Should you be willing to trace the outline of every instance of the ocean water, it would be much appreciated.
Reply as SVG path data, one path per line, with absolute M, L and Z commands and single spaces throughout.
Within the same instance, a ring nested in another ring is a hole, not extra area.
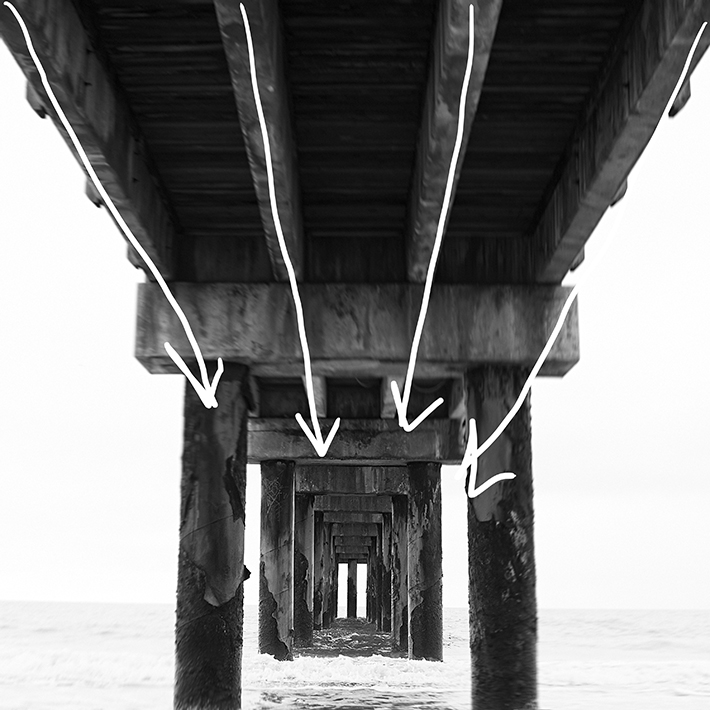
M 172 703 L 173 659 L 173 609 L 167 605 L 139 605 L 0 602 L 0 710 L 170 710 Z M 540 709 L 550 710 L 710 710 L 710 611 L 617 611 L 541 610 L 539 659 Z M 287 708 L 382 708 L 459 710 L 470 707 L 467 614 L 466 609 L 445 609 L 445 662 L 439 663 L 380 657 L 301 657 L 290 663 L 280 663 L 256 652 L 256 607 L 246 607 L 243 673 L 243 706 L 248 709 Z

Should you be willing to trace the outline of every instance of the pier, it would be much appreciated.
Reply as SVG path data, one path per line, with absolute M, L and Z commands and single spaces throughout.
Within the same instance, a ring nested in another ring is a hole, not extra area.
M 583 0 L 574 4 L 489 0 L 475 1 L 475 46 L 451 201 L 438 259 L 435 246 L 451 157 L 456 146 L 460 94 L 466 72 L 469 3 L 458 0 L 324 2 L 245 0 L 271 151 L 265 149 L 250 73 L 246 29 L 239 3 L 224 0 L 16 0 L 50 84 L 110 198 L 181 306 L 213 378 L 220 359 L 225 365 L 210 409 L 186 379 L 177 582 L 175 709 L 240 709 L 244 586 L 259 589 L 259 651 L 286 663 L 299 654 L 337 652 L 337 630 L 360 623 L 388 653 L 435 662 L 442 661 L 442 466 L 462 463 L 473 418 L 482 443 L 513 408 L 571 290 L 560 283 L 584 261 L 585 244 L 608 208 L 624 198 L 629 175 L 660 121 L 702 20 L 710 18 L 710 0 Z M 477 461 L 477 485 L 504 471 L 516 474 L 467 501 L 472 705 L 477 710 L 537 708 L 537 622 L 530 396 L 505 430 Z M 164 344 L 168 341 L 199 381 L 199 365 L 182 323 L 139 253 L 129 245 L 127 258 L 147 275 L 138 292 L 135 355 L 155 375 L 181 372 Z M 14 15 L 1 7 L 0 34 L 27 76 L 27 101 L 68 139 L 36 71 Z M 551 378 L 565 376 L 580 359 L 579 316 L 574 304 L 540 374 Z M 431 264 L 435 270 L 405 416 L 410 423 L 439 398 L 443 401 L 412 432 L 403 427 L 391 381 L 403 390 Z M 244 520 L 248 463 L 261 466 L 261 519 Z M 295 417 L 313 409 L 323 436 L 339 428 L 321 457 Z M 245 525 L 260 526 L 260 568 L 244 567 Z M 706 32 L 671 112 L 678 113 L 690 98 L 690 77 L 710 41 Z M 298 284 L 312 371 L 308 376 L 289 265 Z M 269 186 L 271 165 L 287 259 L 274 220 Z M 337 619 L 338 588 L 347 591 L 346 619 Z M 87 180 L 87 198 L 106 206 L 94 183 Z M 357 599 L 357 577 L 365 578 L 365 599 Z

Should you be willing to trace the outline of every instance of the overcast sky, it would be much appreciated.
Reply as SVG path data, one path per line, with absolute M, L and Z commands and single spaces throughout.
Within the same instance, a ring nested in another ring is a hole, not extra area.
M 24 78 L 4 45 L 0 42 L 0 235 L 3 253 L 0 286 L 0 554 L 0 599 L 156 602 L 173 603 L 176 581 L 183 377 L 148 375 L 133 357 L 136 289 L 142 275 L 128 263 L 123 239 L 108 217 L 84 196 L 84 175 L 50 121 L 38 119 L 24 99 Z M 538 596 L 540 607 L 677 608 L 707 607 L 710 584 L 708 505 L 710 494 L 709 432 L 710 254 L 710 60 L 705 59 L 693 76 L 691 101 L 676 119 L 664 122 L 630 176 L 623 223 L 603 262 L 586 283 L 579 302 L 582 360 L 564 379 L 536 381 L 532 394 Z M 460 484 L 444 469 L 444 586 L 446 606 L 465 606 L 467 597 L 465 498 Z M 259 472 L 249 467 L 247 565 L 258 570 Z M 258 578 L 254 575 L 245 588 L 247 603 L 257 603 Z M 589 242 L 589 255 L 604 238 L 601 227 Z

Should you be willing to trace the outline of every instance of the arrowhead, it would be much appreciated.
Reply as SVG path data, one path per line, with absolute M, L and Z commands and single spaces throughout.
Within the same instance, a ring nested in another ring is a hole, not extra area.
M 475 486 L 477 470 L 478 456 L 478 442 L 476 420 L 472 417 L 469 421 L 469 434 L 465 452 L 461 463 L 457 473 L 457 479 L 460 480 L 465 476 L 467 470 L 470 466 L 470 472 L 468 489 L 467 493 L 469 498 L 475 498 L 486 490 L 500 481 L 514 479 L 516 475 L 510 472 L 500 473 L 493 476 L 486 481 L 479 487 Z
M 322 435 L 317 419 L 313 421 L 314 431 L 311 430 L 304 420 L 301 414 L 297 413 L 295 417 L 298 423 L 312 444 L 319 457 L 325 457 L 329 448 L 338 429 L 340 422 L 340 417 L 335 420 L 327 437 L 324 442 Z
M 399 390 L 399 386 L 395 380 L 391 380 L 390 385 L 396 410 L 397 410 L 399 426 L 408 432 L 412 431 L 420 424 L 439 406 L 444 402 L 443 398 L 439 398 L 430 405 L 410 424 L 407 420 L 406 415 L 409 402 L 409 398 L 404 402 Z
M 168 342 L 164 342 L 164 346 L 166 351 L 176 365 L 190 382 L 206 408 L 217 408 L 218 405 L 215 394 L 218 383 L 224 370 L 222 358 L 218 358 L 217 370 L 210 384 L 203 361 L 200 368 L 203 373 L 203 384 L 198 381 L 189 369 L 182 358 Z

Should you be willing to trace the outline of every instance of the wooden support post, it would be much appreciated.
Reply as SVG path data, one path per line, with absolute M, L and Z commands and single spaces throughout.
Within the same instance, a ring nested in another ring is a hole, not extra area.
M 329 622 L 332 624 L 338 616 L 338 596 L 339 574 L 339 565 L 335 551 L 335 547 L 331 540 L 331 581 L 330 604 Z
M 347 596 L 347 618 L 357 618 L 357 561 L 351 559 L 348 563 Z
M 294 549 L 294 645 L 302 647 L 312 646 L 313 642 L 313 558 L 314 536 L 314 496 L 301 494 L 295 496 Z
M 366 619 L 369 623 L 373 623 L 373 595 L 374 591 L 373 576 L 373 565 L 374 561 L 372 555 L 367 557 L 366 572 Z
M 313 603 L 313 626 L 314 630 L 319 630 L 323 628 L 324 590 L 325 584 L 326 565 L 325 556 L 326 552 L 325 543 L 325 524 L 323 520 L 323 511 L 316 511 L 314 515 L 314 580 Z
M 393 647 L 398 650 L 408 650 L 408 564 L 407 529 L 407 496 L 392 496 L 392 637 Z
M 469 615 L 473 706 L 480 710 L 537 708 L 536 652 L 537 638 L 537 621 L 533 535 L 530 404 L 529 395 L 522 408 L 497 441 L 478 460 L 477 486 L 499 472 L 514 472 L 517 478 L 497 484 L 468 502 L 469 576 Z M 476 418 L 479 442 L 485 441 L 512 407 L 524 384 L 528 372 L 518 368 L 488 367 L 471 371 L 468 376 L 469 416 Z
M 376 623 L 378 631 L 382 631 L 382 563 L 381 540 L 381 534 L 372 538 L 373 542 L 371 548 L 374 558 L 374 593 L 373 597 L 374 601 L 374 622 Z
M 382 611 L 382 631 L 387 632 L 391 632 L 392 626 L 392 610 L 391 606 L 392 602 L 391 591 L 392 582 L 391 565 L 391 544 L 392 514 L 383 514 L 381 546 L 382 554 L 382 601 L 381 605 Z
M 261 489 L 260 595 L 259 602 L 259 652 L 272 655 L 278 660 L 291 660 L 293 641 L 293 523 L 294 515 L 295 465 L 294 461 L 269 461 L 261 463 L 262 484 Z
M 409 463 L 408 467 L 410 474 L 410 493 L 408 499 L 408 581 L 409 637 L 408 650 L 410 659 L 443 660 L 442 558 L 441 517 L 441 465 L 437 463 Z
M 217 393 L 220 407 L 213 409 L 206 409 L 190 384 L 186 384 L 184 414 L 184 445 L 182 465 L 180 542 L 178 573 L 174 705 L 177 710 L 209 709 L 224 710 L 241 707 L 241 672 L 243 625 L 243 582 L 250 576 L 244 565 L 244 540 L 247 443 L 247 370 L 244 366 L 228 365 L 221 379 Z

